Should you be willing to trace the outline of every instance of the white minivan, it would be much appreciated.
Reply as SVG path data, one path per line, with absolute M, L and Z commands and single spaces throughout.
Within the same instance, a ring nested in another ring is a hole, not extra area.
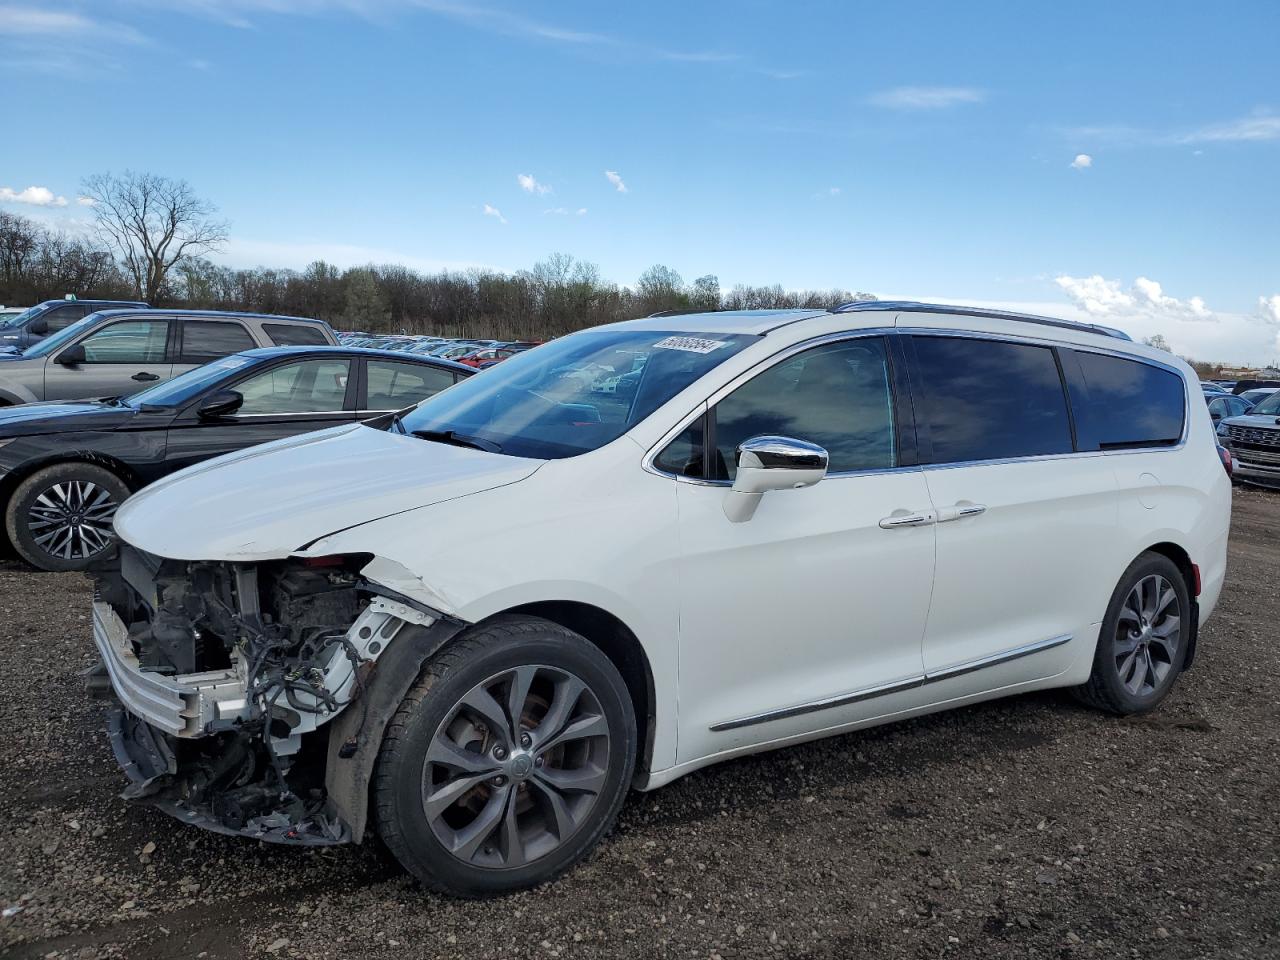
M 1195 374 L 1183 361 L 1105 328 L 1030 316 L 912 303 L 856 302 L 831 311 L 751 311 L 658 316 L 581 331 L 519 355 L 400 414 L 256 447 L 193 467 L 144 489 L 118 511 L 119 557 L 99 572 L 93 632 L 120 706 L 110 724 L 113 749 L 132 782 L 125 794 L 148 799 L 189 823 L 271 841 L 317 844 L 357 841 L 373 828 L 407 869 L 432 888 L 463 896 L 492 894 L 546 881 L 584 856 L 608 829 L 630 787 L 648 791 L 716 761 L 1023 691 L 1068 686 L 1093 706 L 1119 714 L 1153 710 L 1192 661 L 1199 630 L 1223 587 L 1231 494 Z

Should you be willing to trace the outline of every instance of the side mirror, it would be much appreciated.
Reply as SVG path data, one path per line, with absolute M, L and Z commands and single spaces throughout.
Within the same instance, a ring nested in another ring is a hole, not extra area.
M 36 336 L 44 336 L 48 334 L 49 330 L 49 325 L 47 319 L 43 318 L 37 318 L 30 323 L 27 328 L 29 333 Z
M 64 366 L 75 366 L 86 362 L 86 354 L 83 345 L 79 344 L 75 344 L 68 347 L 59 353 L 56 362 Z
M 733 486 L 724 503 L 724 512 L 731 522 L 742 522 L 751 519 L 763 494 L 770 491 L 793 489 L 811 486 L 826 476 L 830 456 L 821 446 L 793 438 L 773 436 L 758 436 L 745 441 L 739 446 L 737 470 Z
M 243 402 L 243 396 L 238 392 L 231 390 L 220 390 L 207 397 L 197 408 L 197 415 L 202 419 L 215 419 L 232 414 L 239 409 Z

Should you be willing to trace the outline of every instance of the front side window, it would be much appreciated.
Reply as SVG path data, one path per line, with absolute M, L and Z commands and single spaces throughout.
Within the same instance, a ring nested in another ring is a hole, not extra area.
M 80 342 L 85 354 L 85 363 L 143 364 L 164 362 L 165 357 L 168 323 L 162 320 L 137 320 L 112 323 L 89 335 Z
M 351 362 L 345 358 L 301 361 L 282 365 L 243 381 L 231 388 L 244 398 L 235 415 L 261 415 L 343 411 Z
M 753 335 L 672 332 L 622 327 L 571 334 L 516 356 L 431 398 L 406 415 L 398 428 L 425 438 L 470 443 L 494 452 L 543 459 L 571 457 L 597 449 L 621 436 L 686 387 L 759 338 Z
M 874 337 L 834 343 L 810 349 L 778 363 L 758 375 L 719 402 L 714 409 L 714 449 L 709 467 L 711 479 L 733 480 L 736 473 L 738 447 L 742 442 L 761 435 L 784 436 L 817 444 L 828 451 L 830 474 L 890 468 L 897 465 L 889 362 L 884 339 Z
M 1052 348 L 979 338 L 916 336 L 912 339 L 917 362 L 912 392 L 917 401 L 917 420 L 925 424 L 932 447 L 931 463 L 958 463 L 1070 453 L 1074 446 L 1065 393 Z
M 179 362 L 188 363 L 203 363 L 258 346 L 244 326 L 236 322 L 186 319 L 184 323 L 182 352 Z
M 455 381 L 453 372 L 426 365 L 369 359 L 366 364 L 367 395 L 366 410 L 398 410 L 430 397 L 452 385 Z
M 1075 350 L 1076 367 L 1067 366 L 1073 408 L 1076 414 L 1081 450 L 1101 450 L 1165 446 L 1176 444 L 1182 436 L 1186 404 L 1185 386 L 1182 377 L 1170 370 L 1139 360 Z

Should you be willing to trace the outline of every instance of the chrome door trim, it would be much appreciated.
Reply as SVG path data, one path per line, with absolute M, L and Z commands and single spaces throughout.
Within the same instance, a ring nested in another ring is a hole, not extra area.
M 878 697 L 906 691 L 1019 659 L 1066 644 L 1073 639 L 1073 635 L 1065 634 L 1027 644 L 1010 650 L 965 662 L 914 677 L 858 690 L 848 693 L 713 724 L 709 729 L 714 732 L 720 732 L 843 706 Z

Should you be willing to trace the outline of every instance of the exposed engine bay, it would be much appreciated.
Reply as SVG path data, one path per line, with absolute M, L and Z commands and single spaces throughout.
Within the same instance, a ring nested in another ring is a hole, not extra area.
M 356 732 L 364 726 L 364 680 L 391 640 L 407 625 L 429 626 L 440 615 L 385 593 L 359 575 L 371 557 L 360 555 L 246 563 L 176 561 L 154 557 L 122 544 L 117 559 L 96 571 L 94 633 L 114 694 L 121 704 L 109 724 L 113 750 L 132 782 L 124 796 L 153 803 L 182 819 L 214 830 L 281 842 L 328 845 L 358 839 L 329 802 L 325 790 L 326 761 L 335 745 L 339 757 L 355 752 L 355 739 L 331 746 L 329 722 L 350 707 L 357 712 Z

